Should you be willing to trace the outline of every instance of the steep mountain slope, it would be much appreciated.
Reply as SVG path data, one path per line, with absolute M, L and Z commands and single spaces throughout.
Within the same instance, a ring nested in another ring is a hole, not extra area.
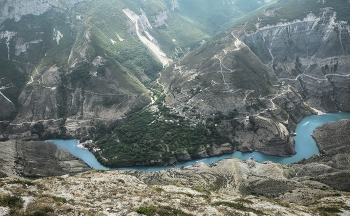
M 280 79 L 295 87 L 300 93 L 308 104 L 322 111 L 349 111 L 349 74 L 348 70 L 349 66 L 350 33 L 349 21 L 350 17 L 348 11 L 350 3 L 342 0 L 330 1 L 297 0 L 285 1 L 276 1 L 274 5 L 261 10 L 234 27 L 235 34 L 250 47 L 253 52 L 260 58 L 262 62 L 272 68 Z
M 0 174 L 4 175 L 4 177 L 8 177 L 15 178 L 19 176 L 33 178 L 38 178 L 48 176 L 57 176 L 82 172 L 91 170 L 91 168 L 82 160 L 71 155 L 67 149 L 57 147 L 54 143 L 35 141 L 28 142 L 11 140 L 6 142 L 1 142 L 0 161 L 0 165 L 1 169 Z
M 257 8 L 264 4 L 257 0 L 241 1 L 224 1 L 218 4 L 208 1 L 189 2 L 180 0 L 139 1 L 119 0 L 86 1 L 66 0 L 7 0 L 0 3 L 0 49 L 5 51 L 0 54 L 1 73 L 0 93 L 1 108 L 0 117 L 2 122 L 0 130 L 4 137 L 15 133 L 21 136 L 28 136 L 33 125 L 40 122 L 48 132 L 47 136 L 90 136 L 97 124 L 110 125 L 127 114 L 143 107 L 151 102 L 150 86 L 164 66 L 172 61 L 182 57 L 193 49 L 199 46 L 227 25 L 244 14 Z
M 294 131 L 296 125 L 306 116 L 310 115 L 315 112 L 303 102 L 297 90 L 290 86 L 285 85 L 277 79 L 273 70 L 263 64 L 257 56 L 241 41 L 236 37 L 232 31 L 226 31 L 174 64 L 165 69 L 159 80 L 166 92 L 165 103 L 166 107 L 170 109 L 170 114 L 178 115 L 186 121 L 188 126 L 214 128 L 222 135 L 226 137 L 227 143 L 222 143 L 223 140 L 216 140 L 215 144 L 207 145 L 207 140 L 196 150 L 197 154 L 190 153 L 188 159 L 199 157 L 207 157 L 213 155 L 232 152 L 236 150 L 247 151 L 259 151 L 270 155 L 289 156 L 295 154 L 294 143 L 290 133 Z M 163 119 L 163 113 L 161 113 L 156 121 L 173 121 L 177 120 L 168 117 Z

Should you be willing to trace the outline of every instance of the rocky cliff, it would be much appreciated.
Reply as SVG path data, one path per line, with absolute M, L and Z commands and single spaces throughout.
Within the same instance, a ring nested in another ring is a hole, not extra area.
M 54 143 L 40 142 L 14 141 L 0 142 L 1 149 L 0 153 L 1 157 L 0 163 L 1 171 L 5 176 L 13 177 L 20 176 L 35 177 L 56 176 L 87 171 L 91 169 L 86 163 L 70 154 L 67 149 L 57 147 Z
M 343 1 L 306 1 L 279 1 L 274 5 L 258 12 L 252 17 L 241 23 L 235 32 L 252 50 L 260 59 L 264 63 L 274 70 L 279 79 L 295 87 L 303 97 L 308 104 L 320 110 L 328 112 L 340 111 L 349 111 L 349 62 L 349 44 L 350 40 L 349 31 L 349 18 L 345 11 L 349 7 L 350 3 Z

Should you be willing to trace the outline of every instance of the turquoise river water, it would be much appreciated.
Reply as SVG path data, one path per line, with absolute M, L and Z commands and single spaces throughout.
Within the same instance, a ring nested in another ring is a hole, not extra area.
M 260 162 L 267 161 L 272 161 L 277 163 L 288 164 L 300 161 L 304 158 L 307 159 L 315 154 L 319 154 L 319 150 L 314 140 L 311 135 L 318 126 L 331 121 L 337 121 L 343 119 L 350 119 L 350 113 L 331 113 L 333 114 L 315 115 L 304 118 L 297 126 L 296 130 L 297 136 L 294 137 L 295 141 L 295 151 L 298 153 L 293 156 L 287 158 L 276 156 L 271 156 L 256 152 L 250 153 L 243 153 L 238 151 L 231 154 L 226 154 L 219 156 L 194 160 L 175 165 L 178 167 L 191 165 L 199 162 L 212 163 L 222 159 L 235 157 L 245 160 L 251 157 Z M 95 169 L 101 169 L 110 170 L 110 168 L 105 167 L 99 163 L 91 152 L 77 147 L 77 140 L 47 140 L 54 143 L 60 147 L 68 149 L 71 154 L 82 159 L 84 161 L 90 166 Z M 172 168 L 174 166 L 158 167 L 151 167 L 135 166 L 133 167 L 117 168 L 123 170 L 135 170 L 152 172 Z

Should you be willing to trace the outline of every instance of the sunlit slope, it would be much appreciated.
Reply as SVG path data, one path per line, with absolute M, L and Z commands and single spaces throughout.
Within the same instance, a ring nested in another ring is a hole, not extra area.
M 242 42 L 230 32 L 226 32 L 216 37 L 212 40 L 178 62 L 166 69 L 161 78 L 162 83 L 164 83 L 166 90 L 172 98 L 172 103 L 183 102 L 188 103 L 189 105 L 198 107 L 203 113 L 212 113 L 217 111 L 221 111 L 227 113 L 235 109 L 245 112 L 246 106 L 245 101 L 249 98 L 257 98 L 265 96 L 273 91 L 269 88 L 278 80 L 272 70 L 262 64 L 258 57 Z

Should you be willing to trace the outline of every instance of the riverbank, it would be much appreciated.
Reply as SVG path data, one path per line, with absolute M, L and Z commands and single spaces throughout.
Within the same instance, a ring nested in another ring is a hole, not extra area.
M 265 161 L 271 161 L 282 164 L 289 164 L 301 161 L 301 160 L 309 158 L 320 153 L 315 141 L 311 135 L 317 127 L 331 121 L 338 121 L 342 119 L 350 119 L 350 113 L 331 113 L 323 115 L 317 115 L 306 117 L 296 127 L 297 136 L 294 137 L 295 141 L 295 151 L 298 153 L 291 157 L 285 158 L 277 156 L 271 156 L 256 152 L 241 152 L 237 151 L 230 154 L 223 154 L 218 156 L 198 159 L 190 160 L 183 163 L 176 164 L 176 167 L 183 167 L 195 164 L 199 162 L 204 162 L 208 164 L 214 163 L 219 160 L 230 158 L 238 158 L 245 160 L 252 158 L 261 163 Z M 63 141 L 57 140 L 59 141 L 52 140 L 52 142 L 58 143 L 62 147 L 67 148 L 74 155 L 83 159 L 88 164 L 96 169 L 105 169 L 107 170 L 112 169 L 101 165 L 96 159 L 92 153 L 86 150 L 80 150 L 75 147 L 77 143 L 77 140 Z M 139 166 L 135 166 L 116 168 L 122 170 L 134 170 L 151 172 L 173 168 L 175 167 L 172 165 L 168 166 L 156 167 Z
M 0 142 L 0 168 L 2 175 L 14 178 L 20 176 L 35 178 L 49 176 L 56 176 L 77 173 L 87 171 L 92 169 L 81 158 L 73 156 L 67 149 L 58 147 L 55 143 L 36 141 L 30 141 L 10 140 L 5 142 Z

